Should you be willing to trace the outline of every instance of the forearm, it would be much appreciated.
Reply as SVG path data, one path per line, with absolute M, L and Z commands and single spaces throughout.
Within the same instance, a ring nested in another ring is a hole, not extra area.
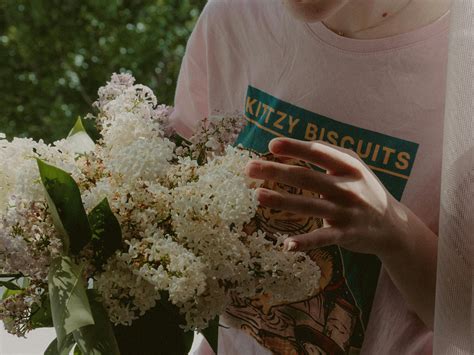
M 399 247 L 380 256 L 383 264 L 394 283 L 403 295 L 411 310 L 417 313 L 421 320 L 431 329 L 433 328 L 436 285 L 437 247 L 438 238 L 416 215 L 407 208 L 401 205 L 398 213 L 402 215 L 404 220 L 399 231 Z

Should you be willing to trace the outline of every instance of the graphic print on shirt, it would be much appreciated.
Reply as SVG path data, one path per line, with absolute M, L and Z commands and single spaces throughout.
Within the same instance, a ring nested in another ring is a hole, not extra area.
M 381 264 L 375 256 L 350 252 L 336 246 L 329 246 L 308 252 L 311 257 L 321 268 L 320 291 L 310 299 L 287 305 L 268 306 L 265 296 L 251 300 L 236 299 L 226 313 L 228 322 L 235 327 L 242 329 L 275 354 L 357 354 L 361 348 L 374 296 Z M 354 150 L 374 172 L 394 197 L 400 200 L 411 172 L 418 148 L 418 144 L 340 122 L 293 105 L 249 85 L 245 105 L 245 114 L 249 123 L 240 134 L 237 143 L 262 155 L 264 159 L 278 160 L 268 152 L 268 144 L 271 139 L 282 136 L 303 140 L 322 140 L 336 145 Z M 316 217 L 297 216 L 281 211 L 259 207 L 256 218 L 247 228 L 249 232 L 260 229 L 271 235 L 277 232 L 292 235 L 306 233 L 322 226 L 322 221 Z M 265 187 L 297 194 L 316 195 L 310 192 L 269 181 L 264 183 Z M 294 160 L 289 163 L 319 169 L 304 162 Z

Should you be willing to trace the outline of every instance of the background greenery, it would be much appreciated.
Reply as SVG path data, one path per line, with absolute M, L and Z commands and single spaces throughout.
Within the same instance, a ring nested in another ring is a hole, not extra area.
M 76 117 L 90 112 L 92 103 L 96 98 L 97 89 L 107 81 L 113 72 L 131 72 L 139 83 L 150 86 L 156 93 L 161 103 L 172 104 L 176 80 L 186 43 L 196 20 L 207 0 L 0 0 L 0 132 L 6 133 L 9 138 L 13 136 L 28 136 L 37 139 L 42 138 L 48 142 L 64 137 L 72 126 Z

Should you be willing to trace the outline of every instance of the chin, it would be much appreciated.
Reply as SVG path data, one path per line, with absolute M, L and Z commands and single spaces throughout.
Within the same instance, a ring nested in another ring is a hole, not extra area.
M 326 20 L 340 10 L 349 0 L 284 0 L 286 6 L 291 14 L 296 18 L 304 22 L 316 22 Z

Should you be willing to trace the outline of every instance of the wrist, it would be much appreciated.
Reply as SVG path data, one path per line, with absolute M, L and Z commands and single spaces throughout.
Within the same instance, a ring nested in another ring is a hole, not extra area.
M 394 199 L 390 206 L 391 206 L 387 213 L 386 236 L 385 240 L 387 241 L 380 250 L 377 255 L 384 264 L 394 259 L 399 260 L 404 258 L 403 256 L 407 254 L 411 248 L 412 237 L 411 239 L 410 236 L 413 232 L 413 218 L 412 213 L 404 204 Z
M 407 207 L 399 202 L 394 209 L 395 215 L 392 224 L 394 232 L 390 232 L 391 246 L 378 255 L 385 269 L 395 285 L 404 297 L 409 309 L 417 314 L 429 328 L 433 326 L 433 320 L 436 286 L 437 244 L 437 236 Z

